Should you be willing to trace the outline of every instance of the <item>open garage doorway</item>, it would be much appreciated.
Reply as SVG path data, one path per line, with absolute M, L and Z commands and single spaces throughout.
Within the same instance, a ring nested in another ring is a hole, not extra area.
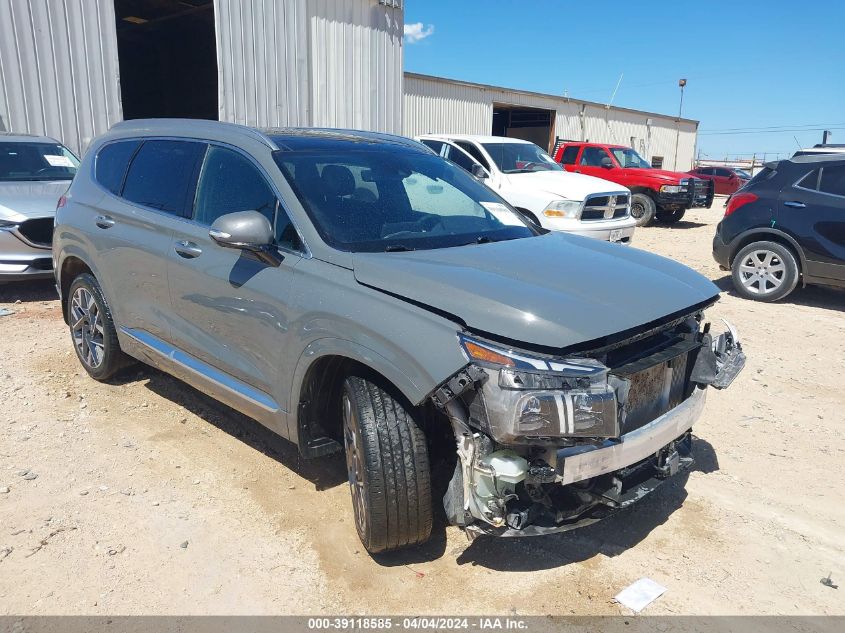
M 502 136 L 522 139 L 533 142 L 547 151 L 551 151 L 554 140 L 554 124 L 556 112 L 552 110 L 500 104 L 494 104 L 492 132 L 493 136 Z
M 114 0 L 116 19 L 121 92 L 124 119 L 159 117 L 177 117 L 207 119 L 218 119 L 217 62 L 213 0 Z

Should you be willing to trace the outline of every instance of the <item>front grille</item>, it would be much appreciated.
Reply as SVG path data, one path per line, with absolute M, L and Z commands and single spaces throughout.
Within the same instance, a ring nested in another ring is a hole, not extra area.
M 581 216 L 581 220 L 588 221 L 608 219 L 624 217 L 628 212 L 629 196 L 626 194 L 608 195 L 591 196 L 586 199 Z
M 697 179 L 692 179 L 693 187 L 693 203 L 696 205 L 706 205 L 711 185 L 709 180 L 703 179 Z
M 25 239 L 34 244 L 47 247 L 51 247 L 54 224 L 53 218 L 40 218 L 28 220 L 20 224 L 18 231 Z

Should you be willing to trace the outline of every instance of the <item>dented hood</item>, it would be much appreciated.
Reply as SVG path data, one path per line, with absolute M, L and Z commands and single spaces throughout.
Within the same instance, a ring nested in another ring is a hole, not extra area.
M 550 233 L 539 237 L 426 251 L 382 253 L 357 253 L 353 255 L 354 277 L 361 283 L 455 316 L 473 330 L 533 345 L 563 348 L 638 327 L 714 298 L 718 295 L 717 287 L 700 274 L 677 262 L 634 248 L 561 233 Z

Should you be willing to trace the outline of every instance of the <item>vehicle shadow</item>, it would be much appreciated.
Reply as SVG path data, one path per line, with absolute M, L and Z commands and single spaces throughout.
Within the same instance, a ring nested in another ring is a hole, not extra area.
M 706 224 L 708 223 L 685 220 L 681 220 L 672 224 L 665 224 L 655 221 L 651 226 L 655 228 L 671 230 L 680 230 L 697 228 L 708 225 Z
M 784 299 L 777 302 L 778 305 L 794 305 L 838 311 L 845 310 L 845 289 L 827 286 L 809 286 L 803 289 L 799 284 L 793 292 Z M 730 273 L 712 281 L 721 291 L 733 297 L 744 299 L 736 292 Z
M 118 386 L 144 379 L 148 380 L 145 386 L 157 395 L 187 410 L 252 448 L 270 457 L 286 468 L 313 484 L 317 491 L 327 490 L 347 482 L 346 464 L 342 453 L 316 459 L 303 459 L 295 445 L 254 420 L 232 409 L 185 383 L 149 366 L 129 368 L 111 380 L 110 384 Z
M 0 283 L 0 303 L 14 303 L 19 300 L 23 303 L 58 300 L 57 294 L 53 280 L 49 279 L 28 281 Z
M 588 560 L 599 554 L 609 557 L 614 557 L 637 545 L 681 507 L 687 497 L 685 486 L 691 472 L 713 473 L 719 469 L 717 456 L 711 445 L 704 440 L 696 438 L 693 444 L 693 452 L 696 462 L 692 470 L 679 475 L 668 481 L 639 502 L 591 525 L 569 532 L 541 537 L 517 538 L 499 538 L 479 537 L 456 558 L 459 565 L 469 564 L 496 571 L 519 572 L 546 570 Z

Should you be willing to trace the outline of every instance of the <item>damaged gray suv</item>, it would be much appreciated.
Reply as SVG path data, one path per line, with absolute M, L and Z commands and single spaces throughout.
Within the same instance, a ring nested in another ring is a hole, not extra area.
M 362 132 L 327 130 L 258 130 L 219 122 L 150 120 L 121 123 L 91 145 L 58 213 L 53 245 L 57 283 L 73 346 L 85 370 L 95 379 L 108 380 L 131 358 L 160 368 L 255 419 L 296 444 L 305 458 L 345 452 L 356 530 L 369 553 L 381 552 L 425 542 L 431 534 L 434 498 L 442 495 L 446 518 L 471 535 L 535 535 L 574 529 L 621 509 L 691 464 L 691 427 L 703 410 L 707 386 L 725 388 L 743 367 L 745 359 L 735 332 L 712 333 L 702 314 L 718 298 L 716 286 L 677 262 L 627 247 L 538 229 L 466 172 L 409 139 Z

